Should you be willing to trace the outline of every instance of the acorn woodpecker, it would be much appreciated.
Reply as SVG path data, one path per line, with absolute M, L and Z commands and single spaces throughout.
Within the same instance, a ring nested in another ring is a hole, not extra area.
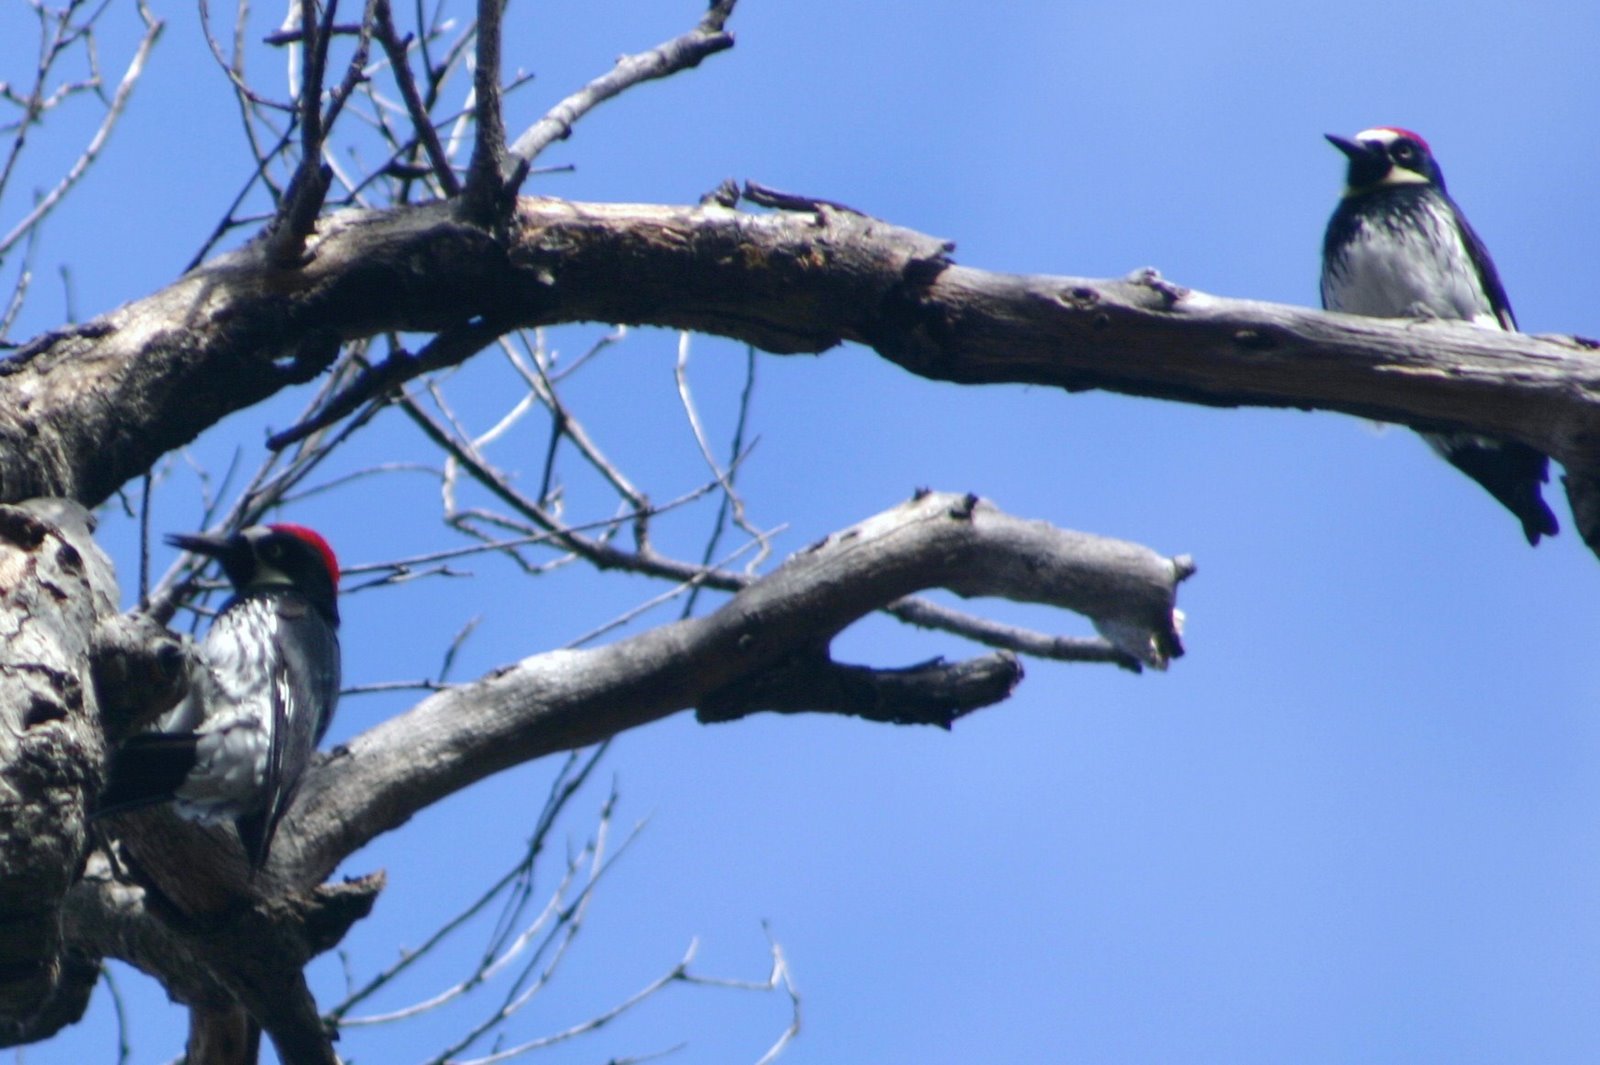
M 1448 194 L 1442 174 L 1424 138 L 1396 126 L 1368 129 L 1349 139 L 1329 134 L 1326 138 L 1349 159 L 1346 188 L 1325 232 L 1321 283 L 1324 309 L 1371 316 L 1458 319 L 1482 326 L 1515 331 L 1516 323 L 1506 294 L 1487 249 Z M 1548 480 L 1546 456 L 1522 443 L 1462 432 L 1421 434 L 1433 449 L 1480 484 L 1516 516 L 1530 545 L 1558 532 L 1557 520 L 1543 499 L 1540 486 Z
M 107 786 L 100 796 L 96 816 L 171 800 L 180 816 L 207 824 L 232 818 L 252 866 L 264 865 L 278 822 L 293 799 L 302 773 L 332 719 L 340 684 L 340 652 L 337 634 L 337 561 L 327 542 L 313 530 L 290 523 L 250 527 L 226 536 L 171 535 L 169 544 L 218 559 L 235 593 L 217 615 L 197 653 L 203 668 L 192 678 L 190 694 L 151 730 L 134 735 L 112 756 Z

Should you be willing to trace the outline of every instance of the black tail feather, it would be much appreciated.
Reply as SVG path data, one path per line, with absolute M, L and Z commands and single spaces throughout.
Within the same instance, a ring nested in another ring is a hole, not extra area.
M 1440 448 L 1451 463 L 1476 481 L 1520 520 L 1526 540 L 1535 547 L 1542 535 L 1555 536 L 1560 529 L 1555 516 L 1542 497 L 1541 487 L 1548 479 L 1548 461 L 1545 455 L 1521 443 L 1450 434 L 1439 437 Z
M 100 816 L 169 801 L 196 763 L 196 737 L 191 733 L 178 734 L 149 732 L 135 735 L 113 754 L 106 785 L 99 797 L 92 816 Z
M 271 819 L 268 812 L 264 811 L 241 816 L 235 819 L 235 825 L 248 860 L 253 869 L 260 869 L 265 863 L 276 827 L 275 821 Z

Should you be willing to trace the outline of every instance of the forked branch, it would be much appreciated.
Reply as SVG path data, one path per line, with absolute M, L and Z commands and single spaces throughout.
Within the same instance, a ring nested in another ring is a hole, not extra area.
M 913 672 L 852 668 L 847 682 L 825 655 L 830 640 L 852 622 L 917 590 L 942 587 L 964 597 L 989 596 L 1046 604 L 1086 615 L 1125 652 L 1158 667 L 1182 652 L 1175 602 L 1178 584 L 1194 571 L 1187 558 L 1170 559 L 1141 546 L 1013 518 L 974 498 L 930 492 L 808 548 L 706 616 L 676 622 L 598 649 L 542 653 L 473 683 L 431 696 L 409 712 L 372 728 L 307 775 L 299 800 L 280 830 L 272 871 L 290 882 L 315 883 L 351 852 L 440 798 L 502 769 L 549 753 L 580 747 L 693 706 L 721 719 L 765 708 L 799 710 L 814 694 L 816 710 L 941 724 L 1005 696 L 1016 678 L 1008 655 L 980 659 L 967 671 L 926 665 Z M 805 679 L 806 662 L 820 666 L 820 681 Z

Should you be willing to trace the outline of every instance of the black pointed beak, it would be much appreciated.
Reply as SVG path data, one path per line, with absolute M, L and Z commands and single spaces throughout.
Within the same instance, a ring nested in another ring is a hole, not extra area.
M 228 552 L 231 546 L 231 538 L 222 536 L 183 534 L 168 534 L 164 539 L 167 544 L 190 552 L 214 558 L 220 558 Z
M 1371 147 L 1354 140 L 1334 134 L 1325 134 L 1325 138 L 1353 162 L 1369 159 L 1373 156 L 1374 151 Z

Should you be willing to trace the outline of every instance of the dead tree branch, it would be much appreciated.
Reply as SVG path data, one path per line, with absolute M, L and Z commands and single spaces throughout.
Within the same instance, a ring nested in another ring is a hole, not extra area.
M 295 271 L 278 270 L 250 248 L 218 258 L 162 291 L 77 327 L 41 336 L 0 366 L 0 501 L 54 493 L 94 504 L 223 416 L 326 369 L 342 342 L 386 331 L 458 333 L 585 321 L 655 324 L 732 337 L 776 353 L 820 352 L 847 340 L 861 343 L 920 376 L 964 383 L 1021 382 L 1078 391 L 1092 388 L 1206 404 L 1326 409 L 1424 428 L 1462 427 L 1527 443 L 1563 462 L 1585 539 L 1600 544 L 1600 526 L 1580 504 L 1600 481 L 1600 363 L 1584 342 L 1462 327 L 1333 315 L 1301 308 L 1219 298 L 1179 287 L 1147 271 L 1119 281 L 1002 274 L 955 265 L 945 242 L 838 208 L 753 215 L 719 206 L 594 205 L 524 197 L 505 245 L 441 204 L 384 211 L 347 211 L 325 218 L 307 248 L 315 259 Z M 408 375 L 401 365 L 383 382 L 391 388 Z
M 371 729 L 307 775 L 298 803 L 284 823 L 270 869 L 290 882 L 314 883 L 369 839 L 402 823 L 423 807 L 498 770 L 556 751 L 580 747 L 693 706 L 727 718 L 769 707 L 797 710 L 803 701 L 796 661 L 823 661 L 830 639 L 860 617 L 915 590 L 941 586 L 963 596 L 994 596 L 1047 604 L 1085 614 L 1130 652 L 1155 665 L 1181 652 L 1174 609 L 1177 585 L 1193 567 L 1129 543 L 1075 533 L 1011 517 L 973 498 L 929 493 L 816 544 L 704 617 L 680 621 L 598 649 L 543 653 L 468 685 L 429 697 L 411 711 Z M 945 722 L 1005 695 L 1016 676 L 994 682 L 991 662 L 975 669 L 988 683 L 931 685 L 937 674 L 924 670 L 912 694 L 923 720 Z M 860 695 L 897 680 L 893 671 L 857 675 L 843 697 L 813 708 L 851 713 L 877 706 Z M 937 702 L 943 717 L 925 716 Z
M 162 807 L 120 815 L 112 824 L 118 861 L 133 874 L 136 891 L 103 868 L 71 885 L 84 845 L 82 813 L 98 781 L 99 751 L 79 769 L 74 808 L 57 812 L 65 846 L 32 864 L 57 875 L 55 890 L 32 895 L 32 928 L 67 928 L 73 958 L 121 957 L 162 976 L 170 992 L 193 1007 L 191 1047 L 237 1032 L 241 1009 L 262 1026 L 285 1062 L 332 1062 L 333 1051 L 301 972 L 307 960 L 334 945 L 367 911 L 382 885 L 381 875 L 350 884 L 318 886 L 344 856 L 448 794 L 511 765 L 588 744 L 694 706 L 705 720 L 728 720 L 762 710 L 831 712 L 896 723 L 950 724 L 965 713 L 1006 698 L 1021 675 L 1009 653 L 897 670 L 833 663 L 826 650 L 833 637 L 862 616 L 925 587 L 1046 604 L 1084 614 L 1128 655 L 1159 668 L 1182 651 L 1175 592 L 1194 566 L 1129 543 L 1075 533 L 1007 516 L 973 497 L 928 493 L 808 548 L 704 617 L 683 620 L 597 650 L 549 652 L 428 698 L 414 709 L 361 735 L 312 769 L 265 869 L 253 874 L 226 829 L 191 824 Z M 104 656 L 115 666 L 107 687 L 130 686 L 166 706 L 172 699 L 171 648 L 161 639 L 141 658 L 135 632 L 70 652 L 74 662 Z M 0 947 L 35 946 L 38 977 L 9 1015 L 29 1020 L 17 1033 L 39 1039 L 38 1017 L 73 1020 L 67 998 L 60 1011 L 42 1008 L 61 979 L 62 938 L 21 936 L 18 928 Z M 23 547 L 48 545 L 54 525 L 6 507 L 17 518 L 5 529 Z M 96 700 L 80 691 L 69 713 L 87 714 L 86 735 L 98 739 Z M 2 889 L 34 890 L 22 864 L 13 861 Z M 74 596 L 109 614 L 115 597 Z M 61 548 L 52 553 L 61 564 L 83 566 L 79 555 Z M 111 709 L 125 729 L 140 717 L 121 705 Z M 39 728 L 55 719 L 33 712 Z M 51 756 L 57 770 L 74 762 Z

